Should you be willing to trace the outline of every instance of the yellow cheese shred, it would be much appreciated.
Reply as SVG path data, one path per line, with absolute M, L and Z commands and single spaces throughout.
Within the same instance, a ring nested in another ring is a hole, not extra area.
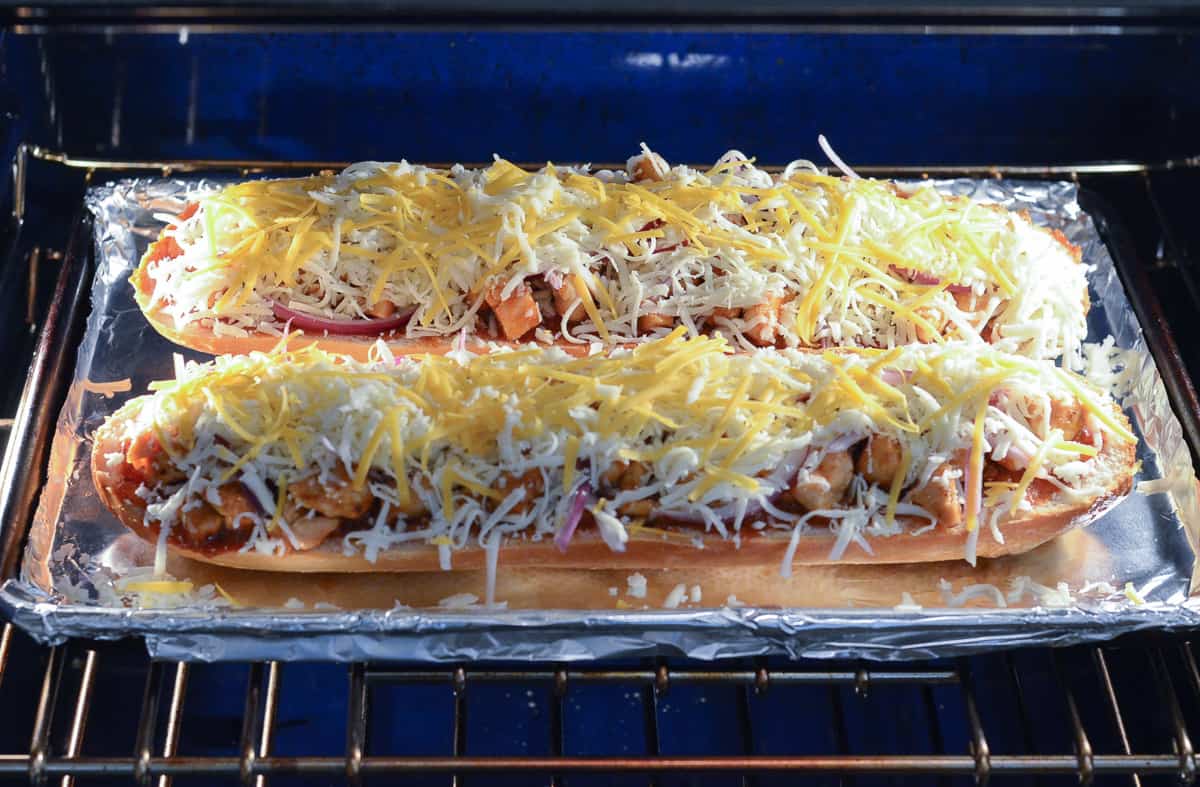
M 353 489 L 362 489 L 365 484 L 371 465 L 384 437 L 388 434 L 388 417 L 386 413 L 379 421 L 366 446 L 356 468 L 355 474 L 352 480 Z
M 1079 402 L 1103 424 L 1125 442 L 1129 443 L 1137 441 L 1135 435 L 1116 419 L 1112 415 L 1109 408 L 1099 405 L 1094 399 L 1091 393 L 1065 370 L 1059 368 L 1055 370 L 1062 383 L 1075 395 Z
M 1052 444 L 1061 439 L 1062 434 L 1060 430 L 1053 430 L 1049 436 L 1040 444 L 1030 460 L 1011 495 L 1010 502 L 1007 510 L 1011 512 L 1016 511 L 1031 484 L 1038 476 L 1045 462 L 1048 453 Z
M 232 605 L 233 607 L 238 608 L 245 606 L 229 593 L 221 587 L 220 583 L 214 583 L 214 587 L 218 594 Z
M 738 158 L 684 178 L 674 173 L 659 181 L 604 182 L 601 177 L 548 164 L 536 173 L 499 158 L 482 173 L 391 165 L 340 175 L 237 184 L 202 199 L 197 218 L 208 257 L 184 272 L 190 278 L 210 277 L 218 269 L 226 274 L 213 290 L 215 312 L 245 318 L 249 301 L 264 288 L 296 289 L 300 271 L 326 252 L 331 260 L 354 257 L 372 265 L 360 293 L 348 293 L 362 311 L 384 299 L 416 298 L 419 314 L 417 325 L 457 331 L 466 312 L 489 285 L 545 271 L 536 263 L 548 244 L 579 243 L 593 233 L 613 247 L 624 243 L 637 253 L 639 242 L 653 237 L 678 247 L 677 253 L 710 264 L 724 250 L 736 250 L 739 265 L 770 275 L 784 274 L 797 261 L 793 241 L 813 249 L 821 268 L 815 278 L 790 281 L 801 297 L 789 329 L 803 344 L 812 344 L 823 319 L 845 320 L 851 309 L 885 320 L 887 310 L 939 340 L 941 332 L 919 312 L 955 282 L 969 281 L 1011 298 L 1019 287 L 999 240 L 1012 234 L 1004 211 L 972 210 L 972 203 L 943 198 L 930 188 L 903 195 L 888 184 L 800 171 L 767 187 L 748 187 L 733 174 L 747 164 Z M 633 309 L 624 282 L 605 279 L 590 260 L 570 273 L 583 307 L 603 342 L 619 330 L 637 331 L 619 309 Z M 918 218 L 898 230 L 857 221 L 867 211 Z M 892 268 L 937 276 L 937 285 L 917 285 Z M 384 238 L 378 245 L 362 243 L 356 232 L 374 231 Z M 478 204 L 478 182 L 488 200 Z M 207 312 L 212 298 L 197 308 Z
M 608 330 L 592 298 L 587 282 L 581 273 L 575 273 L 573 277 L 577 293 L 586 312 L 603 340 L 607 341 L 610 337 Z
M 183 594 L 191 592 L 194 586 L 192 582 L 184 580 L 138 580 L 126 583 L 121 586 L 122 590 L 138 593 L 160 595 L 168 595 Z
M 568 494 L 571 490 L 576 470 L 576 465 L 579 447 L 579 437 L 572 435 L 565 442 L 564 455 L 563 492 Z
M 758 491 L 763 467 L 745 461 L 762 453 L 764 446 L 803 442 L 804 435 L 845 418 L 899 439 L 902 447 L 901 471 L 890 487 L 886 515 L 891 522 L 913 461 L 911 436 L 935 427 L 955 433 L 972 418 L 969 478 L 980 478 L 984 456 L 984 424 L 990 397 L 996 390 L 1063 390 L 1053 366 L 1013 360 L 987 348 L 950 347 L 787 355 L 733 355 L 724 337 L 687 337 L 681 326 L 666 337 L 620 353 L 567 359 L 536 349 L 463 357 L 423 356 L 418 362 L 382 360 L 370 366 L 330 355 L 314 347 L 217 359 L 212 367 L 189 366 L 174 383 L 162 383 L 146 416 L 160 436 L 168 434 L 179 457 L 191 452 L 187 425 L 206 424 L 224 439 L 217 445 L 222 484 L 268 451 L 269 477 L 276 487 L 274 528 L 287 500 L 287 486 L 311 472 L 315 455 L 351 435 L 351 484 L 362 490 L 373 468 L 394 478 L 401 503 L 410 503 L 417 459 L 427 475 L 435 454 L 441 467 L 435 487 L 446 519 L 453 519 L 456 489 L 481 499 L 502 501 L 495 475 L 472 469 L 477 459 L 495 464 L 498 452 L 552 433 L 562 455 L 563 491 L 569 494 L 579 476 L 575 464 L 602 457 L 657 464 L 677 449 L 688 464 L 691 501 L 712 498 L 715 488 Z M 1012 496 L 1019 501 L 1050 455 L 1094 456 L 1096 448 L 1051 434 L 1043 441 Z M 968 528 L 977 528 L 978 483 L 968 487 Z M 341 408 L 352 394 L 353 408 Z
M 893 479 L 889 493 L 888 501 L 885 516 L 886 522 L 890 525 L 895 521 L 895 513 L 901 493 L 905 484 L 912 460 L 911 451 L 906 443 L 901 443 L 902 456 L 900 465 Z

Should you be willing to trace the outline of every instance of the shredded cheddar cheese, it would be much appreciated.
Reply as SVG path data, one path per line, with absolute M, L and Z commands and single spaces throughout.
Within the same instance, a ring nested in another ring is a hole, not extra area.
M 900 466 L 894 477 L 889 492 L 886 513 L 886 521 L 890 524 L 894 521 L 895 513 L 905 481 L 908 477 L 912 462 L 911 450 L 906 444 L 902 448 L 902 456 Z
M 242 513 L 252 549 L 298 548 L 292 489 L 315 478 L 332 499 L 366 493 L 375 506 L 344 535 L 345 549 L 374 553 L 392 543 L 419 540 L 450 550 L 499 532 L 509 537 L 548 536 L 566 517 L 578 489 L 591 490 L 593 514 L 613 545 L 622 546 L 631 534 L 651 534 L 655 516 L 690 521 L 732 537 L 747 518 L 769 506 L 774 527 L 789 527 L 803 515 L 779 496 L 808 478 L 819 485 L 821 460 L 830 452 L 852 450 L 871 434 L 897 440 L 902 454 L 886 485 L 851 484 L 849 505 L 863 508 L 863 523 L 842 519 L 844 538 L 894 535 L 928 514 L 905 491 L 925 483 L 934 469 L 968 454 L 974 476 L 996 445 L 1031 454 L 1025 474 L 1003 500 L 1013 512 L 1034 478 L 1050 477 L 1064 461 L 1076 465 L 1072 482 L 1056 479 L 1063 495 L 1088 495 L 1087 472 L 1095 447 L 1067 440 L 1036 417 L 1054 398 L 1092 408 L 1111 408 L 1100 394 L 1074 378 L 1070 387 L 1052 364 L 1013 358 L 983 345 L 816 353 L 791 350 L 736 354 L 723 337 L 689 337 L 680 329 L 659 340 L 580 359 L 553 348 L 393 359 L 384 343 L 376 344 L 374 362 L 362 363 L 309 348 L 219 358 L 207 365 L 183 364 L 176 380 L 155 383 L 152 398 L 135 402 L 127 437 L 153 432 L 187 482 L 149 488 L 147 519 L 175 526 L 184 507 L 219 502 L 219 490 L 232 483 L 256 493 L 263 511 Z M 988 486 L 983 501 L 994 514 L 998 488 Z M 967 489 L 968 530 L 979 525 L 971 513 L 975 493 Z M 1107 439 L 1124 439 L 1097 419 Z M 1091 398 L 1072 400 L 1072 385 Z M 1106 410 L 1108 419 L 1120 427 L 1122 416 Z
M 192 582 L 184 580 L 138 580 L 125 583 L 120 586 L 123 591 L 137 593 L 157 595 L 169 595 L 190 593 L 194 586 Z
M 550 164 L 530 172 L 498 157 L 488 168 L 439 170 L 407 163 L 363 162 L 338 173 L 284 180 L 249 181 L 199 196 L 199 210 L 166 231 L 184 252 L 178 259 L 144 262 L 134 279 L 152 287 L 151 302 L 181 329 L 200 321 L 224 337 L 285 330 L 275 305 L 325 319 L 362 319 L 378 315 L 377 306 L 415 311 L 403 331 L 412 338 L 483 330 L 484 295 L 494 289 L 509 300 L 524 282 L 560 293 L 568 303 L 539 299 L 536 318 L 550 332 L 572 342 L 639 343 L 670 332 L 641 326 L 640 317 L 654 314 L 695 331 L 723 331 L 738 348 L 777 341 L 787 346 L 888 346 L 984 337 L 1002 349 L 1041 359 L 1065 354 L 1073 368 L 1085 331 L 1086 286 L 1082 268 L 1053 236 L 1018 215 L 922 187 L 909 194 L 886 182 L 822 176 L 810 162 L 796 161 L 774 175 L 733 151 L 707 172 L 681 166 L 663 169 L 661 179 L 636 181 L 632 174 Z M 776 338 L 755 338 L 766 294 L 777 294 Z M 581 319 L 564 320 L 571 303 Z M 630 173 L 650 151 L 630 159 Z

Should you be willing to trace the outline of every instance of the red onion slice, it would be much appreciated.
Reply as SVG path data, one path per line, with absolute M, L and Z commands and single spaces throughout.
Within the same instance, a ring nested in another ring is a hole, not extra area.
M 969 458 L 966 466 L 964 478 L 965 496 L 965 511 L 968 517 L 974 519 L 976 525 L 975 530 L 979 530 L 983 524 L 980 519 L 982 509 L 983 487 L 983 476 L 982 471 L 983 461 L 981 460 L 978 467 Z
M 941 284 L 942 278 L 926 272 L 905 268 L 893 264 L 889 266 L 889 271 L 895 276 L 909 282 L 925 286 L 935 286 Z M 972 292 L 972 286 L 952 283 L 946 286 L 947 291 L 957 294 L 968 294 Z
M 894 368 L 882 368 L 879 374 L 881 380 L 885 383 L 892 386 L 896 386 L 906 382 L 912 378 L 913 374 L 911 370 L 902 371 Z
M 337 319 L 318 317 L 298 311 L 272 300 L 272 308 L 276 318 L 306 332 L 322 332 L 341 335 L 375 335 L 396 330 L 405 326 L 415 311 L 415 306 L 401 310 L 391 317 L 379 319 Z
M 893 264 L 889 266 L 889 271 L 895 276 L 909 282 L 929 286 L 934 286 L 940 284 L 941 279 L 935 275 L 924 272 L 902 267 Z
M 571 541 L 588 503 L 592 498 L 592 489 L 590 483 L 583 481 L 576 490 L 568 515 L 562 526 L 554 538 L 554 542 L 559 551 L 565 554 Z

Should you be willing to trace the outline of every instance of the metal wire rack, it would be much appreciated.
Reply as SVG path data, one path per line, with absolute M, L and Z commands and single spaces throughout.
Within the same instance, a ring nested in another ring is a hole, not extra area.
M 799 778 L 949 783 L 1037 777 L 1039 783 L 1194 782 L 1198 763 L 1191 736 L 1200 715 L 1200 669 L 1192 641 L 1131 640 L 1108 646 L 897 666 L 814 662 L 741 662 L 716 666 L 659 662 L 597 667 L 459 664 L 438 667 L 355 663 L 321 686 L 344 710 L 344 721 L 322 731 L 339 751 L 320 754 L 284 743 L 289 726 L 308 722 L 283 718 L 283 709 L 305 692 L 289 676 L 297 666 L 275 662 L 214 666 L 149 660 L 137 644 L 71 643 L 43 650 L 6 624 L 0 644 L 0 783 L 57 781 L 64 787 L 96 778 L 168 787 L 176 778 L 260 785 L 306 780 L 388 783 L 397 776 L 455 784 L 507 775 L 524 784 L 563 784 L 622 778 L 638 783 L 730 783 L 788 783 Z M 1110 241 L 1130 244 L 1162 294 L 1165 287 L 1188 304 L 1200 303 L 1188 257 L 1188 227 L 1180 222 L 1172 182 L 1183 173 L 1194 180 L 1200 160 L 1190 159 L 1149 165 L 1137 162 L 1042 168 L 985 167 L 903 173 L 1068 177 L 1105 193 L 1132 229 Z M 22 148 L 15 165 L 14 210 L 24 218 L 31 161 L 63 165 L 87 181 L 98 171 L 261 171 L 268 162 L 148 162 L 77 159 L 36 148 Z M 441 741 L 427 752 L 398 750 L 388 710 L 419 689 L 429 734 Z M 188 743 L 211 718 L 205 709 L 214 680 L 231 693 L 230 675 L 245 691 L 220 747 Z M 629 701 L 616 722 L 638 732 L 606 751 L 585 732 L 597 715 L 595 688 L 609 700 L 621 686 Z M 472 720 L 529 705 L 537 724 L 519 725 L 507 736 L 538 740 L 537 751 L 491 745 Z M 30 272 L 28 317 L 37 312 L 37 259 L 53 265 L 52 251 L 25 255 Z M 777 734 L 780 704 L 799 711 L 797 740 Z M 1197 359 L 1167 344 L 1185 396 L 1194 397 L 1183 369 Z M 105 686 L 113 680 L 141 686 L 141 702 L 112 698 Z M 698 728 L 723 745 L 688 746 Z M 1148 325 L 1156 331 L 1179 316 L 1154 314 Z M 517 699 L 496 703 L 495 686 L 507 686 Z M 118 730 L 103 722 L 119 715 L 136 720 Z M 895 731 L 896 708 L 904 709 L 907 731 Z M 291 168 L 337 165 L 298 163 Z
M 274 661 L 248 665 L 236 751 L 221 755 L 180 754 L 180 743 L 196 722 L 188 714 L 192 671 L 213 667 L 142 660 L 135 665 L 144 685 L 135 729 L 124 750 L 99 756 L 84 753 L 89 718 L 127 711 L 97 703 L 97 688 L 117 669 L 129 671 L 129 649 L 107 653 L 97 647 L 66 645 L 48 650 L 30 715 L 28 748 L 0 754 L 0 778 L 13 777 L 39 784 L 55 778 L 64 786 L 84 777 L 117 777 L 165 787 L 178 775 L 224 777 L 259 786 L 276 777 L 303 775 L 359 783 L 370 775 L 439 775 L 454 782 L 471 774 L 519 773 L 530 783 L 562 784 L 583 773 L 639 774 L 652 781 L 665 774 L 736 774 L 744 779 L 771 773 L 961 777 L 985 784 L 992 776 L 1069 776 L 1083 784 L 1118 775 L 1139 785 L 1141 776 L 1166 775 L 1190 784 L 1196 777 L 1197 760 L 1187 719 L 1200 699 L 1200 673 L 1191 642 L 1135 649 L 1096 647 L 1048 655 L 1058 697 L 1037 697 L 1042 705 L 1057 703 L 1066 734 L 1062 748 L 1041 750 L 1027 738 L 1036 725 L 1027 712 L 1032 690 L 1022 686 L 1023 671 L 1009 655 L 1004 686 L 980 686 L 968 661 L 913 666 L 800 664 L 698 669 L 660 664 L 623 668 L 449 666 L 438 668 L 353 664 L 340 687 L 329 687 L 345 698 L 344 753 L 336 757 L 275 754 L 280 705 L 287 693 L 286 666 Z M 545 751 L 537 754 L 479 754 L 467 731 L 475 691 L 494 683 L 537 688 L 544 694 Z M 379 744 L 372 706 L 401 696 L 384 697 L 382 688 L 399 684 L 441 688 L 448 715 L 449 753 L 435 756 L 390 753 Z M 567 701 L 584 686 L 623 685 L 637 693 L 635 716 L 641 715 L 644 741 L 639 753 L 583 754 L 567 731 L 573 715 L 590 713 L 587 706 Z M 754 721 L 769 696 L 815 688 L 836 698 L 825 721 L 833 732 L 828 750 L 812 753 L 765 750 Z M 734 714 L 720 723 L 734 731 L 739 754 L 675 754 L 666 742 L 676 736 L 662 710 L 673 694 L 691 686 L 732 695 Z M 930 753 L 886 753 L 870 748 L 881 744 L 877 737 L 847 738 L 850 715 L 881 715 L 874 694 L 899 686 L 925 699 Z M 1127 711 L 1131 652 L 1145 672 L 1139 690 L 1156 693 L 1166 724 L 1149 737 Z M 1006 743 L 996 746 L 986 716 L 1005 690 L 1015 697 L 1024 744 L 1011 726 L 1001 731 Z M 0 638 L 0 680 L 15 648 L 34 647 L 6 625 Z M 956 751 L 945 728 L 948 717 L 966 720 Z M 0 687 L 0 703 L 14 688 Z

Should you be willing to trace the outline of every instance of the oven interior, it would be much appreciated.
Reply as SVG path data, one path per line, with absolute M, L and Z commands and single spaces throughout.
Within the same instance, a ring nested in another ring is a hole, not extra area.
M 9 427 L 87 184 L 126 175 L 205 169 L 250 172 L 258 161 L 321 163 L 406 157 L 414 161 L 553 160 L 623 161 L 644 141 L 676 161 L 709 162 L 733 146 L 771 165 L 819 155 L 814 139 L 823 132 L 847 161 L 877 172 L 915 176 L 944 173 L 1076 180 L 1112 220 L 1105 238 L 1127 246 L 1157 298 L 1152 317 L 1173 335 L 1182 367 L 1200 375 L 1195 315 L 1200 308 L 1200 225 L 1193 216 L 1200 176 L 1200 42 L 1188 9 L 999 7 L 976 13 L 914 6 L 887 13 L 781 10 L 768 3 L 698 12 L 631 4 L 580 13 L 529 3 L 485 12 L 465 4 L 434 12 L 384 4 L 352 10 L 118 5 L 4 9 L 0 41 L 0 130 L 14 176 L 0 179 L 5 257 L 0 273 L 0 351 L 9 371 L 0 388 L 0 424 Z M 1165 784 L 1196 777 L 1193 734 L 1200 734 L 1200 675 L 1190 633 L 1139 634 L 1102 646 L 1018 651 L 963 659 L 893 664 L 765 660 L 709 663 L 654 659 L 605 664 L 187 664 L 149 660 L 140 642 L 71 642 L 46 649 L 5 625 L 0 646 L 0 783 L 319 784 L 343 782 L 441 784 L 866 784 L 1037 783 Z

